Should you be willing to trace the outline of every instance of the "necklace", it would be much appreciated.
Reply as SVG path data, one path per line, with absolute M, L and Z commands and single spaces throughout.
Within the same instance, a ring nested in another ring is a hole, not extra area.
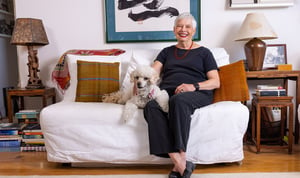
M 174 55 L 177 60 L 179 60 L 185 58 L 190 51 L 193 45 L 193 41 L 189 48 L 183 55 L 184 56 L 179 56 L 177 55 L 178 51 L 177 53 L 177 48 L 175 45 Z

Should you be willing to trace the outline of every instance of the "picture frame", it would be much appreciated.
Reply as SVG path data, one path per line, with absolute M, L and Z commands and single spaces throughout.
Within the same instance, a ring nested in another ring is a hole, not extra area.
M 257 8 L 274 7 L 284 7 L 293 6 L 294 4 L 294 0 L 231 0 L 229 1 L 230 5 L 230 8 Z
M 287 64 L 287 57 L 286 44 L 268 44 L 266 49 L 263 66 L 263 69 L 276 69 L 278 64 Z
M 123 6 L 118 1 L 120 0 L 105 0 L 106 40 L 107 43 L 115 43 L 138 42 L 146 42 L 169 41 L 176 41 L 175 34 L 174 36 L 173 29 L 174 21 L 178 13 L 186 12 L 190 12 L 195 18 L 197 22 L 196 32 L 194 36 L 193 40 L 199 41 L 201 38 L 200 12 L 201 6 L 201 0 L 187 0 L 183 1 L 175 0 L 164 0 L 162 4 L 156 9 L 147 9 L 145 4 L 146 3 L 151 4 L 145 0 L 145 3 L 137 3 L 131 9 L 128 4 Z M 153 17 L 156 13 L 157 17 Z M 126 0 L 125 3 L 129 3 Z M 160 13 L 160 16 L 157 15 Z M 144 11 L 140 10 L 143 9 Z M 144 16 L 137 16 L 142 15 Z

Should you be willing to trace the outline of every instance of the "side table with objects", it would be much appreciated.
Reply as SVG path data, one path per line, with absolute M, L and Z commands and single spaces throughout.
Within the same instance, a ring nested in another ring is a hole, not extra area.
M 295 87 L 296 95 L 291 95 L 295 97 L 295 107 L 297 107 L 300 103 L 300 70 L 288 70 L 284 71 L 274 70 L 264 70 L 262 71 L 247 71 L 246 73 L 248 82 L 250 80 L 268 80 L 281 79 L 283 82 L 283 88 L 285 88 L 288 92 L 288 81 L 294 81 L 296 86 Z M 295 134 L 294 143 L 297 144 L 298 144 L 299 136 L 300 136 L 299 131 L 300 130 L 299 125 L 300 125 L 299 122 L 300 121 L 298 116 L 296 113 L 295 117 L 294 136 Z
M 56 97 L 55 88 L 49 88 L 35 89 L 18 88 L 14 89 L 8 89 L 7 92 L 7 112 L 9 122 L 13 122 L 13 117 L 14 113 L 13 108 L 13 103 L 12 101 L 14 97 L 20 101 L 20 109 L 24 109 L 24 97 L 40 97 L 42 100 L 42 107 L 44 107 L 48 105 L 48 99 L 51 99 L 52 103 L 55 103 L 56 101 Z
M 284 149 L 288 149 L 288 153 L 290 154 L 292 153 L 293 137 L 293 107 L 292 96 L 258 96 L 255 94 L 253 94 L 252 104 L 251 123 L 251 128 L 252 140 L 254 141 L 256 148 L 256 152 L 259 153 L 261 148 Z M 262 132 L 269 128 L 263 128 L 262 125 L 263 110 L 270 107 L 278 107 L 282 108 L 280 124 L 279 129 L 279 134 L 274 138 L 262 138 Z M 275 140 L 277 144 L 269 144 L 272 142 L 274 143 Z M 288 132 L 288 135 L 285 133 Z

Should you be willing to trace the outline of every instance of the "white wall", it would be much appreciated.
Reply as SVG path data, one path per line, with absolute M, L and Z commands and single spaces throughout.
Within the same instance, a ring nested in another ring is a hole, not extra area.
M 42 19 L 47 33 L 50 44 L 46 46 L 38 47 L 38 54 L 40 62 L 41 77 L 45 85 L 50 86 L 54 85 L 51 81 L 51 73 L 58 59 L 66 50 L 73 49 L 93 49 L 116 48 L 161 48 L 174 43 L 168 42 L 138 43 L 105 44 L 105 27 L 104 0 L 15 0 L 16 18 L 27 17 Z M 299 47 L 300 31 L 300 5 L 299 0 L 295 0 L 295 6 L 284 8 L 245 9 L 232 9 L 228 8 L 229 0 L 202 0 L 201 5 L 201 21 L 202 31 L 201 33 L 202 39 L 199 44 L 209 47 L 224 47 L 229 53 L 232 62 L 238 60 L 245 59 L 243 49 L 244 42 L 235 42 L 233 39 L 239 28 L 247 13 L 252 12 L 263 12 L 278 35 L 278 39 L 265 41 L 268 43 L 283 43 L 287 44 L 288 63 L 293 64 L 293 69 L 300 70 L 300 51 Z M 27 50 L 24 46 L 18 48 L 20 78 L 21 86 L 25 86 L 27 82 Z

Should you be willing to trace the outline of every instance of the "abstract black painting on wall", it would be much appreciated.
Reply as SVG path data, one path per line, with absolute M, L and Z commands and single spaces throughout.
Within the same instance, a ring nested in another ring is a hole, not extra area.
M 196 33 L 193 40 L 200 40 L 200 33 L 201 29 L 200 20 L 200 10 L 201 4 L 200 0 L 127 0 L 105 0 L 106 20 L 106 42 L 109 43 L 132 42 L 140 42 L 163 41 L 176 41 L 175 37 L 173 33 L 173 27 L 175 18 L 182 12 L 190 12 L 195 18 L 198 23 Z

